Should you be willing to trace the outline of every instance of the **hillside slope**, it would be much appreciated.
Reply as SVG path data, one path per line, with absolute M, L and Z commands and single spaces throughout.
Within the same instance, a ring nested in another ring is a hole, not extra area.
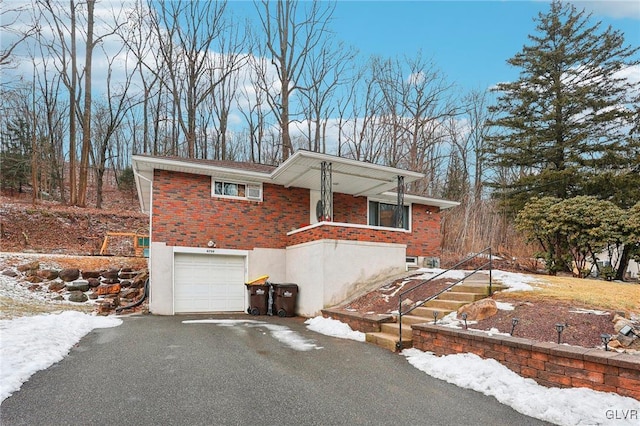
M 137 200 L 114 189 L 105 191 L 104 209 L 70 207 L 56 202 L 40 201 L 34 206 L 28 193 L 17 196 L 0 196 L 0 251 L 9 252 L 21 252 L 52 253 L 78 255 L 94 255 L 99 254 L 102 243 L 107 232 L 134 232 L 147 235 L 149 220 L 148 216 L 140 212 Z M 109 247 L 109 254 L 119 254 L 128 247 L 116 247 L 120 245 L 132 245 L 132 240 L 123 238 L 121 242 L 115 239 Z

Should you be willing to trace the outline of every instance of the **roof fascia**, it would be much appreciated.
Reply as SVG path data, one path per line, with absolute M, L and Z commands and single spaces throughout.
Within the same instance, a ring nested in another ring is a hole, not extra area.
M 141 163 L 146 163 L 154 169 L 173 171 L 178 167 L 186 169 L 195 174 L 213 176 L 222 174 L 229 175 L 235 175 L 239 178 L 244 177 L 259 181 L 266 182 L 271 180 L 269 173 L 245 170 L 235 168 L 210 165 L 187 162 L 174 159 L 140 156 L 132 156 L 132 159 Z
M 404 197 L 405 201 L 409 201 L 413 203 L 434 206 L 438 207 L 443 210 L 459 206 L 461 203 L 459 202 L 441 199 L 426 197 L 415 195 L 409 194 L 405 194 Z M 388 191 L 381 194 L 382 196 L 387 197 L 391 199 L 397 199 L 397 193 Z
M 410 171 L 361 161 L 309 151 L 302 150 L 298 150 L 285 161 L 278 166 L 272 173 L 272 178 L 277 179 L 279 175 L 283 173 L 291 164 L 296 162 L 298 158 L 303 157 L 309 158 L 320 161 L 326 161 L 334 163 L 349 165 L 358 167 L 364 169 L 372 169 L 400 175 L 413 181 L 424 177 L 425 175 L 419 172 Z

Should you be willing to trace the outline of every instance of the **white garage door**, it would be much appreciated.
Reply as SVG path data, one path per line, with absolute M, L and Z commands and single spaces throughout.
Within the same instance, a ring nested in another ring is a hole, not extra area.
M 200 312 L 243 311 L 245 307 L 245 289 L 244 285 L 245 277 L 245 258 L 241 256 L 234 256 L 176 253 L 174 257 L 174 313 L 195 313 Z

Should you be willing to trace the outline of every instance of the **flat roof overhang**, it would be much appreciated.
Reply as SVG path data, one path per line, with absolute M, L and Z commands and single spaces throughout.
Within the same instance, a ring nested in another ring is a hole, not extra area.
M 397 188 L 398 182 L 398 176 L 404 177 L 405 185 L 424 177 L 425 174 L 334 156 L 307 151 L 297 151 L 276 169 L 272 174 L 273 183 L 289 187 L 305 188 L 319 191 L 321 186 L 321 170 L 323 162 L 331 163 L 333 192 L 341 193 L 356 196 L 369 196 L 379 194 Z

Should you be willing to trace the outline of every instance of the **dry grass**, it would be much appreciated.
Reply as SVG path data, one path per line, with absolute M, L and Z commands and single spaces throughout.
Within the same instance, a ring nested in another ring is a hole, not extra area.
M 640 315 L 640 283 L 627 283 L 557 276 L 536 276 L 538 282 L 532 285 L 538 289 L 534 291 L 501 293 L 502 297 L 523 300 L 555 300 L 572 303 L 586 308 L 632 312 Z
M 47 313 L 57 312 L 65 310 L 73 310 L 88 313 L 95 311 L 95 306 L 81 304 L 73 305 L 65 303 L 60 303 L 51 301 L 27 300 L 17 300 L 4 296 L 0 296 L 0 320 L 7 319 L 11 319 L 16 317 L 31 316 Z
M 38 261 L 43 266 L 57 268 L 77 268 L 81 270 L 96 270 L 107 269 L 111 267 L 120 268 L 129 267 L 135 270 L 141 270 L 147 268 L 147 258 L 108 256 L 83 256 L 65 255 L 35 254 L 15 253 L 17 254 L 6 253 L 3 263 L 8 266 L 16 266 L 27 263 L 31 261 Z

